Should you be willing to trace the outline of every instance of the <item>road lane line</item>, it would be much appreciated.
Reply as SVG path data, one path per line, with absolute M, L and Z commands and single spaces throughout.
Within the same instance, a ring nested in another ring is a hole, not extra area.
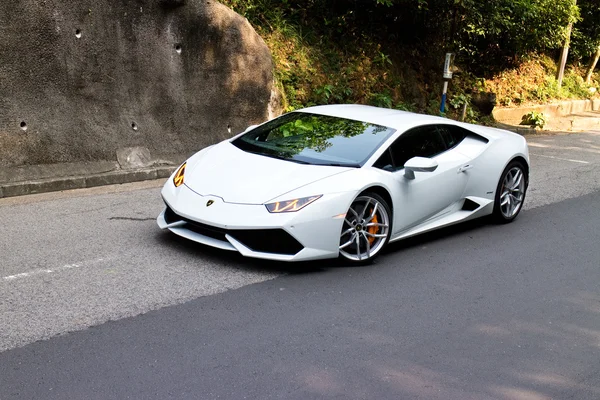
M 46 268 L 39 269 L 17 274 L 1 277 L 0 281 L 13 281 L 30 277 L 41 275 L 46 275 L 59 272 L 82 267 L 92 265 L 96 263 L 104 261 L 104 258 L 99 258 L 99 259 L 83 262 L 78 263 L 68 264 L 58 267 L 50 269 Z
M 528 146 L 530 147 L 547 148 L 551 147 L 552 146 L 542 144 L 540 143 L 528 142 Z
M 589 162 L 580 160 L 569 159 L 552 156 L 530 153 L 530 155 L 535 156 L 548 158 L 577 163 L 585 164 L 589 164 Z

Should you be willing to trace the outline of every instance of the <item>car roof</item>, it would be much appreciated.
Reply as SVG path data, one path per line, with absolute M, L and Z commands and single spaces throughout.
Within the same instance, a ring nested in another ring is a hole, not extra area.
M 446 124 L 453 124 L 454 121 L 439 117 L 396 110 L 363 105 L 354 105 L 347 104 L 343 105 L 325 105 L 306 108 L 295 111 L 299 112 L 312 113 L 361 121 L 388 127 L 401 131 L 420 125 L 441 123 Z

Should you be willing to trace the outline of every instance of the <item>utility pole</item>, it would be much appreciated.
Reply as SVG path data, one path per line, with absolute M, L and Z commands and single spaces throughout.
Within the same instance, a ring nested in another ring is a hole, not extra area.
M 558 83 L 559 89 L 562 85 L 562 83 L 564 76 L 564 72 L 568 55 L 572 30 L 573 26 L 572 20 L 567 27 L 567 33 L 564 45 L 562 49 L 556 78 Z M 574 7 L 577 3 L 577 0 L 574 0 Z

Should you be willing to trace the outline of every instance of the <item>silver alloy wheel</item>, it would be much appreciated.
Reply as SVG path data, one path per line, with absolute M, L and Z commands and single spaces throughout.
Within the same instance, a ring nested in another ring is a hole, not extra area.
M 525 179 L 523 171 L 520 167 L 516 166 L 508 171 L 504 177 L 501 190 L 500 199 L 500 210 L 504 218 L 509 219 L 513 218 L 519 211 L 522 206 L 525 193 Z
M 341 255 L 350 260 L 355 261 L 366 261 L 372 258 L 382 249 L 388 239 L 390 223 L 388 209 L 381 201 L 368 195 L 364 195 L 358 197 L 352 204 L 345 218 L 341 233 L 339 250 Z

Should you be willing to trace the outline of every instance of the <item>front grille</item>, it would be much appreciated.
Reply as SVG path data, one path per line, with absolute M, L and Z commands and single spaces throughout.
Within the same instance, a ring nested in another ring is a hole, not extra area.
M 226 236 L 227 230 L 219 228 L 204 224 L 194 221 L 188 219 L 182 218 L 186 222 L 185 228 L 208 237 L 223 241 L 227 241 Z
M 249 248 L 257 252 L 271 253 L 287 255 L 295 255 L 304 248 L 299 242 L 283 229 L 265 229 L 263 230 L 235 230 L 229 231 L 229 234 Z
M 229 230 L 205 224 L 185 218 L 175 213 L 168 205 L 165 214 L 165 221 L 169 224 L 179 221 L 186 221 L 185 228 L 202 235 L 222 241 L 227 241 L 225 236 L 228 234 L 252 250 L 258 252 L 288 255 L 295 255 L 304 248 L 299 242 L 283 229 L 260 229 L 238 230 Z

